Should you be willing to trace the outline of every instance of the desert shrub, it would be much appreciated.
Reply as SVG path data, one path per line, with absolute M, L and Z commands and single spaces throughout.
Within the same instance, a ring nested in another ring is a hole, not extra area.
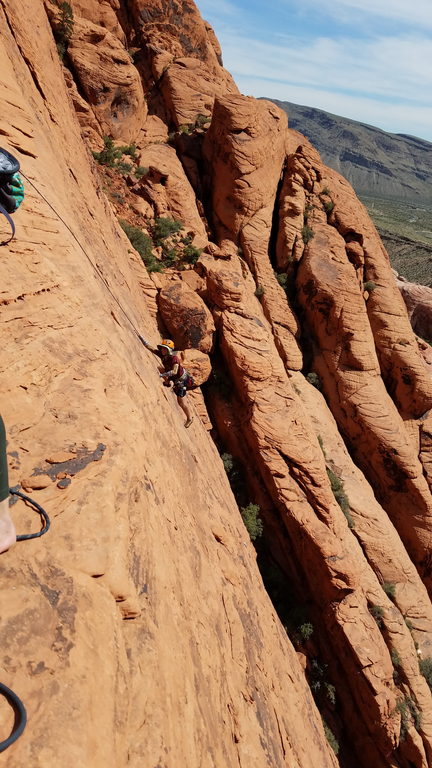
M 125 203 L 125 197 L 116 191 L 114 189 L 113 191 L 109 191 L 110 198 L 115 201 L 120 203 L 123 204 Z
M 226 473 L 229 474 L 233 468 L 234 466 L 233 456 L 231 454 L 227 453 L 223 453 L 222 455 L 221 453 L 221 459 Z
M 263 524 L 259 515 L 260 509 L 259 505 L 250 503 L 247 506 L 240 509 L 242 518 L 251 540 L 254 541 L 263 534 Z
M 370 293 L 374 291 L 376 287 L 376 286 L 375 282 L 371 281 L 366 281 L 368 282 L 363 283 L 363 290 L 368 292 Z
M 152 232 L 154 240 L 157 245 L 162 245 L 162 241 L 168 237 L 180 231 L 183 227 L 182 222 L 166 217 L 156 217 Z
M 326 682 L 325 685 L 325 689 L 326 697 L 330 702 L 334 706 L 336 702 L 336 690 L 335 686 L 331 684 Z
M 378 626 L 381 627 L 382 625 L 382 620 L 384 613 L 384 609 L 380 606 L 375 604 L 371 604 L 369 607 L 368 605 L 369 611 L 375 620 Z
M 388 597 L 392 600 L 395 600 L 396 590 L 395 584 L 387 582 L 384 582 L 382 585 L 383 590 Z
M 329 215 L 333 210 L 335 206 L 334 202 L 331 200 L 324 200 L 322 201 L 325 212 Z
M 321 381 L 317 373 L 313 372 L 309 372 L 306 377 L 307 381 L 320 391 L 321 391 L 322 387 L 321 385 Z
M 189 135 L 191 131 L 190 126 L 186 124 L 183 124 L 178 127 L 178 131 L 179 133 Z
M 134 144 L 115 147 L 113 139 L 109 136 L 103 136 L 104 148 L 99 152 L 93 151 L 92 154 L 96 161 L 100 164 L 114 169 L 122 173 L 128 173 L 132 170 L 133 166 L 132 164 L 122 161 L 121 159 L 123 155 L 127 155 L 134 159 L 136 151 L 136 147 Z
M 206 124 L 211 122 L 211 117 L 202 114 L 198 114 L 195 121 L 195 128 L 203 128 Z
M 304 622 L 306 623 L 301 624 L 298 629 L 300 635 L 303 641 L 306 642 L 312 635 L 314 631 L 313 623 L 309 622 Z
M 324 446 L 323 439 L 321 435 L 318 435 L 317 437 L 319 445 L 325 457 L 326 454 Z
M 320 193 L 320 195 L 325 195 L 330 196 L 331 193 L 329 188 L 327 186 L 323 188 L 323 189 Z
M 149 171 L 149 167 L 147 167 L 140 166 L 135 169 L 134 173 L 137 179 L 141 179 L 143 176 L 147 175 Z
M 350 529 L 354 529 L 354 522 L 350 512 L 350 507 L 349 500 L 344 488 L 343 481 L 329 468 L 327 468 L 327 474 L 330 481 L 332 491 L 335 498 L 346 518 Z
M 414 628 L 413 622 L 408 618 L 404 617 L 404 620 L 406 625 L 411 633 Z
M 70 40 L 73 32 L 74 23 L 73 10 L 69 2 L 61 2 L 57 0 L 57 5 L 60 11 L 59 17 L 53 29 L 54 38 L 56 42 L 57 50 L 61 60 L 63 60 Z
M 401 715 L 400 737 L 401 741 L 405 740 L 409 726 L 411 717 L 417 731 L 421 724 L 421 716 L 414 701 L 409 696 L 404 699 L 399 699 L 396 705 L 396 711 Z
M 182 256 L 186 262 L 191 264 L 195 264 L 199 258 L 202 252 L 202 249 L 199 249 L 192 245 L 188 244 L 184 248 Z
M 130 224 L 124 220 L 120 220 L 120 224 L 133 246 L 139 253 L 146 267 L 149 272 L 162 271 L 163 265 L 157 260 L 152 251 L 153 245 L 151 238 L 139 228 Z
M 281 274 L 276 274 L 276 278 L 279 284 L 285 289 L 286 289 L 288 280 L 288 274 L 286 273 L 279 273 Z
M 173 247 L 168 247 L 164 246 L 163 251 L 162 260 L 165 267 L 172 267 L 179 258 L 179 253 L 177 248 Z
M 303 241 L 306 245 L 313 237 L 314 233 L 311 227 L 307 224 L 305 224 L 302 229 L 302 233 L 301 231 Z
M 127 155 L 134 159 L 136 158 L 136 146 L 133 142 L 132 144 L 120 147 L 120 149 L 123 155 Z
M 392 649 L 391 654 L 391 660 L 394 667 L 399 667 L 401 663 L 401 661 L 400 657 L 398 653 L 395 649 Z
M 121 173 L 130 173 L 133 167 L 133 165 L 129 163 L 122 161 L 120 161 L 113 167 Z
M 419 668 L 421 673 L 424 677 L 430 688 L 432 690 L 432 657 L 427 657 L 420 660 L 419 663 Z
M 105 165 L 112 168 L 116 166 L 117 161 L 121 158 L 122 154 L 121 148 L 115 147 L 114 142 L 112 138 L 108 136 L 103 136 L 104 148 L 100 152 L 92 151 L 93 156 L 100 165 Z
M 257 298 L 259 298 L 264 295 L 265 291 L 264 287 L 262 285 L 258 284 L 254 293 Z
M 336 755 L 339 753 L 339 744 L 333 732 L 330 728 L 322 716 L 322 721 L 326 738 L 329 744 L 333 750 Z

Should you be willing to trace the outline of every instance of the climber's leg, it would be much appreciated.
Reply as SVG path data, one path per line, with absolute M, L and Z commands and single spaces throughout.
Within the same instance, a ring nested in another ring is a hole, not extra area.
M 192 424 L 193 418 L 190 408 L 186 400 L 187 392 L 186 387 L 182 386 L 176 385 L 174 389 L 175 393 L 177 396 L 177 401 L 180 407 L 183 411 L 187 419 L 185 423 L 185 427 L 188 428 Z

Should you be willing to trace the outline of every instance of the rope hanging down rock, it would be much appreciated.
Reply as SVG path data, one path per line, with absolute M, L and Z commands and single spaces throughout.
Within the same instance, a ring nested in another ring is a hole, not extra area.
M 40 537 L 48 531 L 51 525 L 49 517 L 46 511 L 35 501 L 20 491 L 14 488 L 9 489 L 10 494 L 22 498 L 26 502 L 33 506 L 40 515 L 44 523 L 43 528 L 38 532 L 30 534 L 17 535 L 16 540 L 20 541 L 32 539 Z
M 26 710 L 22 702 L 16 694 L 4 684 L 0 683 L 0 694 L 6 698 L 14 710 L 15 714 L 15 722 L 11 733 L 9 737 L 0 743 L 0 753 L 4 751 L 14 743 L 22 734 L 26 725 L 27 719 L 27 715 Z

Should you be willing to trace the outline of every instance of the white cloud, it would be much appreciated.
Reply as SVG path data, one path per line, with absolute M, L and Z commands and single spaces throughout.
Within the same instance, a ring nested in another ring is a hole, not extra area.
M 381 126 L 385 120 L 385 130 L 410 132 L 425 138 L 432 137 L 432 117 L 430 105 L 430 94 L 432 90 L 432 45 L 424 37 L 386 38 L 365 41 L 348 38 L 335 40 L 320 38 L 310 41 L 286 37 L 283 45 L 274 45 L 249 38 L 225 30 L 220 34 L 225 66 L 233 75 L 239 87 L 241 82 L 253 82 L 259 90 L 249 91 L 255 95 L 272 95 L 276 98 L 294 101 Z M 369 116 L 344 112 L 336 108 L 355 103 L 367 107 Z M 296 92 L 304 94 L 302 101 L 291 95 Z M 393 125 L 391 115 L 396 119 Z
M 272 15 L 281 5 L 296 19 L 296 33 L 280 25 L 265 39 L 258 39 L 262 31 L 258 28 L 252 32 L 247 27 L 248 14 L 235 5 L 238 0 L 197 0 L 203 15 L 207 12 L 221 43 L 224 65 L 232 74 L 241 89 L 255 96 L 269 96 L 323 109 L 395 132 L 406 132 L 432 141 L 432 120 L 430 94 L 432 90 L 432 48 L 429 31 L 432 27 L 432 0 L 416 0 L 410 4 L 402 0 L 274 0 L 275 7 L 267 12 L 263 4 L 262 12 Z M 311 36 L 310 14 L 314 13 L 315 29 L 322 18 L 321 37 Z M 345 28 L 336 22 L 342 20 L 348 22 Z M 251 10 L 258 11 L 256 3 Z
M 385 38 L 367 42 L 360 40 L 319 38 L 309 42 L 296 38 L 286 39 L 285 45 L 273 45 L 225 32 L 221 37 L 225 65 L 234 75 L 251 76 L 284 82 L 294 85 L 307 85 L 330 90 L 345 90 L 392 99 L 427 102 L 432 88 L 432 47 L 429 41 L 423 38 Z
M 403 23 L 410 26 L 417 26 L 423 29 L 432 29 L 432 12 L 430 0 L 415 0 L 411 2 L 403 0 L 302 0 L 302 5 L 311 8 L 345 22 L 350 21 L 354 23 L 353 14 L 364 19 L 368 17 L 380 18 L 390 22 Z M 287 3 L 292 5 L 292 0 Z
M 226 17 L 236 17 L 240 15 L 238 7 L 226 0 L 217 0 L 217 3 L 213 0 L 198 0 L 197 5 L 200 12 L 203 17 L 206 18 L 206 14 L 211 14 L 212 18 L 217 17 L 223 18 Z

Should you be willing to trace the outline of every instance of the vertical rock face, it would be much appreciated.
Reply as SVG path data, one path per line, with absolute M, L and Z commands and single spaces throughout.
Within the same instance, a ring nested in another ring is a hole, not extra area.
M 271 103 L 241 96 L 223 65 L 219 43 L 191 0 L 72 0 L 73 22 L 61 63 L 54 42 L 62 7 L 48 0 L 4 0 L 0 8 L 1 142 L 19 156 L 26 178 L 26 200 L 15 216 L 19 236 L 1 250 L 2 414 L 7 426 L 11 485 L 29 486 L 53 519 L 50 534 L 1 555 L 0 679 L 24 698 L 29 717 L 28 729 L 7 755 L 9 768 L 118 768 L 152 766 L 163 768 L 328 768 L 340 764 L 347 768 L 426 768 L 432 764 L 432 696 L 423 673 L 432 662 L 431 543 L 431 378 L 378 234 L 346 181 L 325 167 L 307 140 L 287 127 L 286 115 Z M 170 333 L 201 390 L 193 392 L 194 423 L 187 431 L 173 393 L 160 385 L 157 360 L 138 342 L 138 332 L 155 343 Z M 101 149 L 103 136 L 133 144 L 131 170 L 113 167 L 101 177 L 86 144 Z M 238 510 L 259 504 L 264 534 L 255 552 Z M 144 230 L 135 245 L 154 274 L 150 275 L 113 214 Z M 36 526 L 29 509 L 17 502 L 11 510 L 20 533 Z M 157 223 L 169 220 L 181 234 L 169 244 Z M 0 727 L 6 736 L 13 724 L 13 712 L 0 708 Z M 225 468 L 237 461 L 229 483 L 218 453 L 225 453 Z M 270 602 L 257 567 L 257 557 L 278 613 Z

